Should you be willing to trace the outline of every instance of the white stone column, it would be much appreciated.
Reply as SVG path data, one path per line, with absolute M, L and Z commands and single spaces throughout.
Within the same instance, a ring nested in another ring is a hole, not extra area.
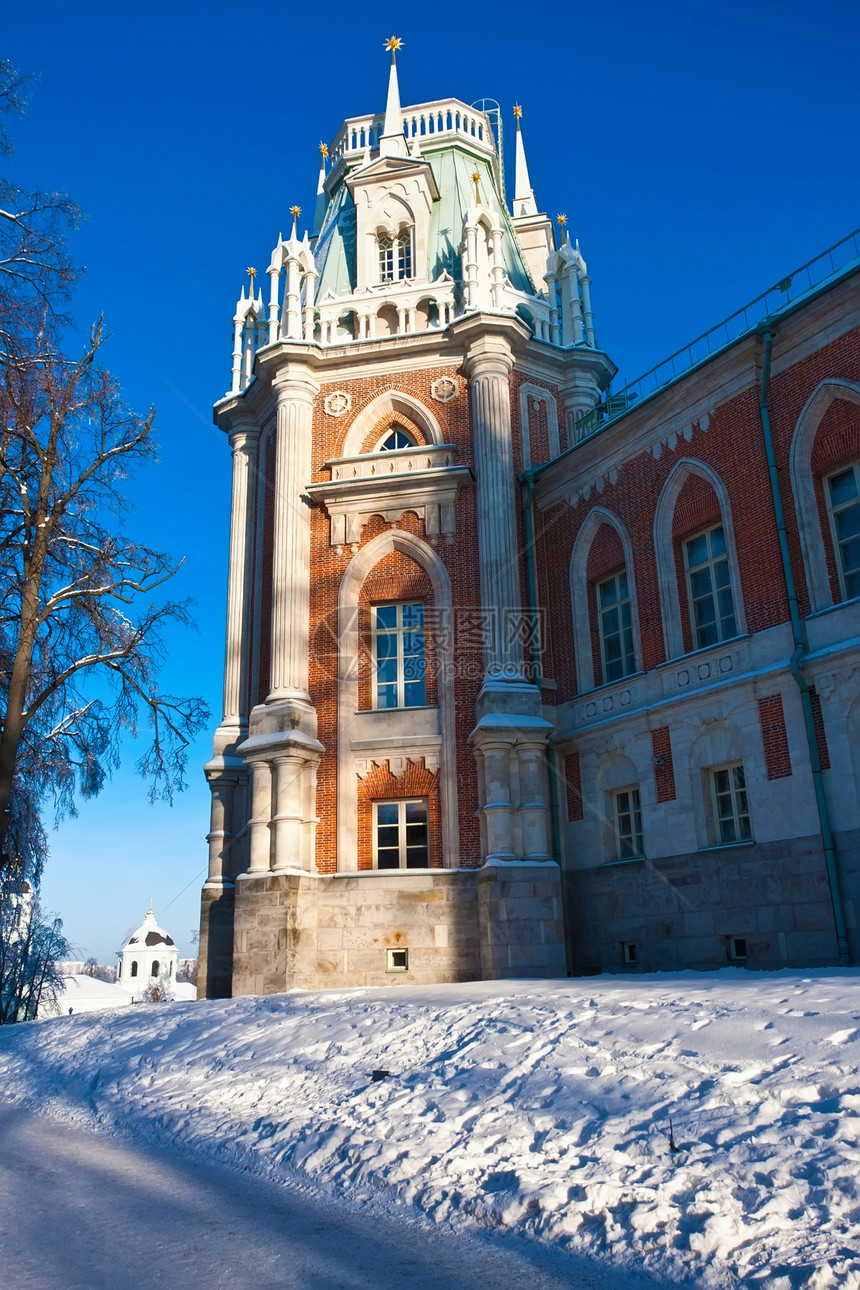
M 596 347 L 596 335 L 593 323 L 593 314 L 590 296 L 590 290 L 591 280 L 587 275 L 583 275 L 580 280 L 580 285 L 582 293 L 582 307 L 584 315 L 585 342 L 592 347 Z
M 517 746 L 520 788 L 522 799 L 519 805 L 522 833 L 522 853 L 524 859 L 545 861 L 551 859 L 549 832 L 549 790 L 546 739 L 533 742 L 520 742 Z
M 260 427 L 253 421 L 239 421 L 230 428 L 230 443 L 233 454 L 232 504 L 230 536 L 223 714 L 222 726 L 244 729 L 247 725 L 249 706 L 249 608 L 253 551 L 253 525 Z
M 272 263 L 267 271 L 270 278 L 270 300 L 268 314 L 268 342 L 273 343 L 278 339 L 279 281 L 281 267 Z
M 314 341 L 315 321 L 315 293 L 317 274 L 312 270 L 307 270 L 304 276 L 305 296 L 303 311 L 304 325 L 304 339 L 309 343 Z
M 304 488 L 311 479 L 311 443 L 313 398 L 317 388 L 304 367 L 292 365 L 274 382 L 277 401 L 277 426 L 272 583 L 271 681 L 267 703 L 296 698 L 310 705 L 308 692 L 310 509 L 305 500 Z
M 271 814 L 272 777 L 269 763 L 262 760 L 255 760 L 250 763 L 252 781 L 251 798 L 251 817 L 249 821 L 250 845 L 249 874 L 256 875 L 268 872 L 270 867 L 271 837 L 269 826 Z
M 210 887 L 232 886 L 230 856 L 230 845 L 233 837 L 229 827 L 233 797 L 236 787 L 236 778 L 214 775 L 208 778 L 212 796 L 210 822 L 210 830 L 207 836 L 209 847 L 209 872 L 206 885 Z
M 558 287 L 556 274 L 547 272 L 544 279 L 547 285 L 547 294 L 549 306 L 549 327 L 551 343 L 557 345 L 561 344 L 561 336 L 559 322 L 558 299 L 557 295 Z
M 480 583 L 482 607 L 495 629 L 485 641 L 484 666 L 485 675 L 522 675 L 523 667 L 518 541 L 515 518 L 518 506 L 513 458 L 509 379 L 514 360 L 507 339 L 496 335 L 480 335 L 468 350 L 465 367 L 469 380 L 476 480 Z
M 290 253 L 286 260 L 286 276 L 283 311 L 282 316 L 282 336 L 293 339 L 301 339 L 302 332 L 301 323 L 300 278 L 301 265 L 297 257 Z
M 272 872 L 302 868 L 303 838 L 302 786 L 305 758 L 299 754 L 288 754 L 274 757 L 275 777 L 275 797 L 276 811 L 271 821 L 272 842 L 271 857 Z
M 494 309 L 500 310 L 502 306 L 502 295 L 504 288 L 504 265 L 502 255 L 502 243 L 503 233 L 501 228 L 494 228 L 491 233 L 492 245 L 492 271 L 491 296 Z
M 511 800 L 510 775 L 510 741 L 504 740 L 493 742 L 485 738 L 480 745 L 484 766 L 484 788 L 486 800 L 482 808 L 485 821 L 487 851 L 485 860 L 511 860 L 515 858 L 513 843 L 513 804 Z
M 243 359 L 243 319 L 238 313 L 234 318 L 234 334 L 232 358 L 232 374 L 231 393 L 240 393 Z

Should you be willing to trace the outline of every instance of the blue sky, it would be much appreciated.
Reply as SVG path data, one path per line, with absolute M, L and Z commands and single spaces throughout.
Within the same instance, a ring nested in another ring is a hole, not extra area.
M 229 451 L 211 424 L 211 405 L 229 385 L 232 313 L 248 264 L 264 271 L 279 230 L 287 233 L 292 203 L 312 214 L 320 139 L 331 140 L 344 117 L 384 108 L 388 59 L 381 45 L 393 31 L 405 40 L 398 68 L 404 105 L 445 97 L 497 99 L 505 113 L 507 161 L 513 165 L 513 102 L 520 101 L 532 185 L 541 210 L 566 212 L 589 265 L 599 340 L 629 379 L 636 376 L 860 225 L 856 71 L 860 10 L 848 0 L 681 3 L 519 6 L 479 1 L 443 12 L 438 5 L 408 6 L 389 31 L 364 5 L 282 6 L 264 1 L 245 11 L 225 0 L 76 5 L 47 0 L 6 12 L 2 54 L 39 77 L 26 118 L 13 126 L 17 150 L 9 169 L 20 183 L 67 190 L 88 214 L 72 248 L 87 271 L 74 305 L 81 326 L 103 312 L 111 337 L 105 358 L 137 410 L 156 404 L 161 463 L 132 484 L 135 533 L 186 560 L 173 591 L 197 598 L 200 634 L 175 633 L 164 688 L 206 696 L 216 725 L 220 712 L 230 481 Z M 108 789 L 55 832 L 43 892 L 81 953 L 109 961 L 127 930 L 142 919 L 148 900 L 187 953 L 206 861 L 208 794 L 201 771 L 211 747 L 211 730 L 192 749 L 188 791 L 172 807 L 150 805 L 133 769 L 134 749 Z

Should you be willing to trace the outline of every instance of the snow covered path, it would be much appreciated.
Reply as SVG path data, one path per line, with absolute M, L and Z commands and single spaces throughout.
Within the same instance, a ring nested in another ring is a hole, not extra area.
M 509 1228 L 612 1267 L 724 1290 L 740 1285 L 766 1290 L 860 1290 L 860 973 L 848 970 L 754 974 L 735 969 L 713 974 L 689 973 L 547 982 L 495 982 L 427 988 L 318 992 L 200 1004 L 179 1004 L 17 1026 L 0 1033 L 0 1090 L 68 1122 L 186 1146 L 281 1178 L 298 1170 L 316 1183 L 357 1199 L 380 1197 L 414 1208 L 441 1225 Z M 370 1071 L 389 1068 L 392 1077 L 373 1084 Z M 672 1116 L 677 1151 L 667 1141 Z
M 648 1290 L 639 1278 L 621 1281 L 536 1246 L 446 1233 L 379 1211 L 360 1210 L 304 1187 L 279 1185 L 170 1149 L 144 1148 L 75 1130 L 9 1105 L 0 1107 L 0 1215 L 0 1284 L 13 1290 L 150 1290 L 180 1286 L 185 1290 L 375 1290 L 387 1284 L 425 1290 L 507 1290 L 522 1283 L 539 1290 Z

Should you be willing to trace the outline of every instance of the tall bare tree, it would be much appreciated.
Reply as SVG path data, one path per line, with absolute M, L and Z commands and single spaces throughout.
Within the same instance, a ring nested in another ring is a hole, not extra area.
M 61 813 L 74 810 L 75 795 L 95 795 L 118 762 L 120 738 L 148 726 L 149 741 L 137 765 L 156 795 L 168 796 L 182 784 L 187 744 L 209 716 L 201 699 L 182 699 L 160 692 L 157 675 L 165 657 L 164 629 L 171 623 L 191 624 L 187 603 L 161 598 L 160 589 L 179 567 L 165 554 L 130 539 L 123 523 L 128 506 L 123 492 L 130 473 L 155 459 L 152 412 L 141 418 L 124 405 L 115 382 L 98 361 L 104 338 L 100 322 L 76 359 L 62 353 L 63 320 L 56 311 L 74 277 L 62 234 L 76 214 L 64 199 L 18 201 L 19 214 L 0 212 L 0 640 L 0 870 L 12 864 L 37 881 L 46 850 L 39 808 L 51 797 Z M 8 64 L 0 64 L 0 108 L 3 103 L 2 85 L 12 85 L 12 106 L 21 98 L 20 84 Z

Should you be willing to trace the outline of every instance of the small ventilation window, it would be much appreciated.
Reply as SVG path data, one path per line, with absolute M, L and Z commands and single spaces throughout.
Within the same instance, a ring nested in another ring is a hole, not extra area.
M 636 943 L 632 942 L 622 942 L 623 962 L 627 965 L 634 965 L 638 963 L 638 953 Z
M 746 937 L 736 936 L 730 936 L 728 939 L 728 949 L 729 959 L 733 962 L 742 963 L 747 961 L 747 942 Z
M 404 972 L 408 971 L 408 949 L 405 948 L 387 949 L 387 972 Z

